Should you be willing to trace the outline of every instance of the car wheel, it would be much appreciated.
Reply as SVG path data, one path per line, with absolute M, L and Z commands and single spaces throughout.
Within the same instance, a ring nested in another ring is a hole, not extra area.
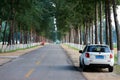
M 86 71 L 86 67 L 84 63 L 84 62 L 83 60 L 82 69 L 84 71 Z
M 113 72 L 113 67 L 109 67 L 108 70 L 109 72 Z
M 80 61 L 79 66 L 81 69 L 82 67 L 82 65 Z

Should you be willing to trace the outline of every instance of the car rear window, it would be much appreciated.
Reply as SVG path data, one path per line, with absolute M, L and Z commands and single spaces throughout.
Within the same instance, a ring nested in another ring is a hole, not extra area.
M 87 52 L 110 52 L 110 51 L 109 47 L 105 46 L 100 46 L 96 45 L 98 46 L 89 46 L 87 50 Z

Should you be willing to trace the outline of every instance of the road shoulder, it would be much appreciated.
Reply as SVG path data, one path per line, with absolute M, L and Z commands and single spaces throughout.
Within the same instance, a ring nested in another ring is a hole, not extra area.
M 20 50 L 13 52 L 0 53 L 0 66 L 1 66 L 7 63 L 20 56 L 28 53 L 31 51 L 35 50 L 42 47 L 43 46 L 37 46 L 35 47 L 23 50 Z

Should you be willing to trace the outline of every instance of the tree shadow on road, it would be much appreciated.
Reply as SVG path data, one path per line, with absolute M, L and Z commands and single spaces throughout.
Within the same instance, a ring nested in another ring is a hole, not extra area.
M 81 72 L 83 71 L 77 68 L 79 67 L 75 67 L 71 65 L 56 65 L 52 66 L 48 65 L 49 66 L 44 66 L 44 68 L 48 68 L 49 70 L 58 71 L 72 71 Z
M 55 68 L 55 66 L 52 68 L 59 70 L 72 71 L 78 71 L 80 70 L 76 69 L 76 67 L 72 66 L 56 66 Z

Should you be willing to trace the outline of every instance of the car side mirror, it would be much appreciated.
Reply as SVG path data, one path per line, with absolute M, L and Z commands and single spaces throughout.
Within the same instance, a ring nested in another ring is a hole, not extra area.
M 83 53 L 83 51 L 81 50 L 79 50 L 79 53 Z

